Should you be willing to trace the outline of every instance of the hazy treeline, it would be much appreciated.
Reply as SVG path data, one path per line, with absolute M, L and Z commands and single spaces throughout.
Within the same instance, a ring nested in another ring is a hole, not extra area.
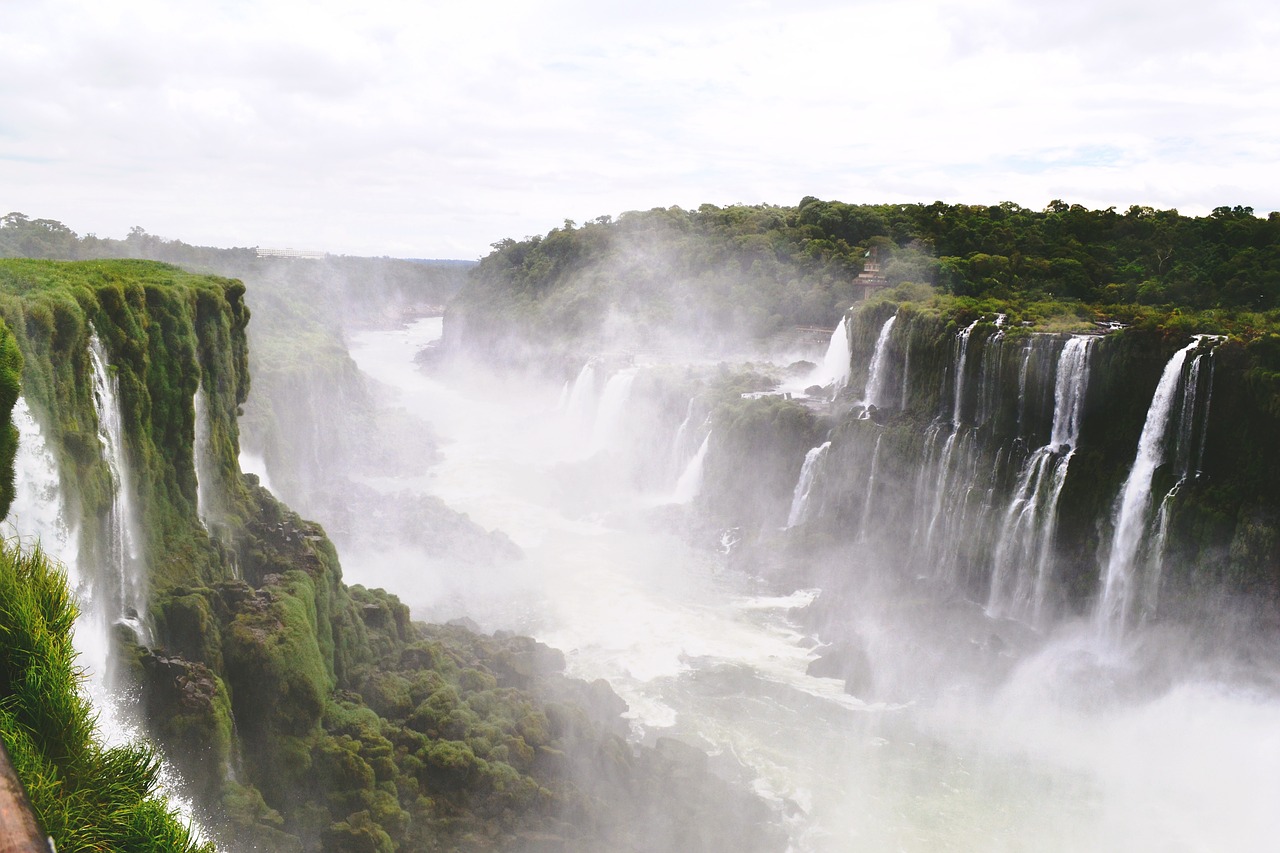
M 568 221 L 543 236 L 501 240 L 481 263 L 456 308 L 473 336 L 478 325 L 519 337 L 596 338 L 635 331 L 639 340 L 659 330 L 681 330 L 699 335 L 763 337 L 791 326 L 831 325 L 862 292 L 852 283 L 872 251 L 890 285 L 917 281 L 957 296 L 1097 306 L 1174 304 L 1199 310 L 1270 311 L 1280 308 L 1280 215 L 1258 218 L 1249 207 L 1221 207 L 1205 218 L 1135 206 L 1122 213 L 1054 202 L 1040 212 L 1008 202 L 993 206 L 933 204 L 856 205 L 807 197 L 794 207 L 772 205 L 657 209 L 601 218 L 580 226 Z

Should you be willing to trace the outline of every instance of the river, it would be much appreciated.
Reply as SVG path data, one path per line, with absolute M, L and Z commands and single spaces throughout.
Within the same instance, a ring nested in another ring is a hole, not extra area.
M 613 435 L 585 434 L 563 403 L 565 389 L 456 367 L 423 373 L 412 358 L 442 333 L 440 317 L 392 330 L 354 334 L 350 354 L 390 399 L 429 424 L 443 454 L 432 470 L 366 481 L 378 489 L 434 494 L 484 527 L 504 531 L 523 551 L 525 557 L 490 569 L 450 568 L 402 543 L 341 554 L 347 581 L 390 588 L 424 620 L 468 616 L 487 630 L 506 629 L 528 634 L 565 652 L 571 675 L 606 679 L 626 702 L 636 739 L 672 734 L 709 752 L 715 766 L 772 802 L 795 851 L 1271 850 L 1280 830 L 1280 709 L 1273 647 L 1264 645 L 1247 667 L 1196 629 L 1163 626 L 1139 633 L 1122 646 L 1103 646 L 1085 620 L 1061 622 L 1022 649 L 991 652 L 999 667 L 950 672 L 935 659 L 938 648 L 972 641 L 933 624 L 931 638 L 893 602 L 869 602 L 848 617 L 860 621 L 873 665 L 934 680 L 933 689 L 868 703 L 845 693 L 842 681 L 805 674 L 816 652 L 795 614 L 817 591 L 776 589 L 727 567 L 715 548 L 696 547 L 667 528 L 672 495 L 636 490 L 609 453 Z M 873 576 L 874 564 L 849 568 Z

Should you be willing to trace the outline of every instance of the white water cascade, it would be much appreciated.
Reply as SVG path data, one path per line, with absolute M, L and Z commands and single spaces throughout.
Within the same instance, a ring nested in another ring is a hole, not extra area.
M 709 431 L 677 482 L 673 495 L 673 502 L 682 504 L 691 502 L 700 492 L 703 478 L 705 458 L 708 451 L 711 435 Z
M 843 316 L 832 335 L 822 363 L 810 377 L 810 384 L 825 386 L 834 384 L 833 396 L 838 394 L 847 384 L 850 377 L 852 356 L 849 339 L 847 319 Z
M 684 417 L 675 432 L 671 447 L 671 477 L 677 479 L 687 463 L 686 459 L 688 452 L 686 446 L 689 442 L 688 437 L 695 413 L 697 398 L 693 397 L 689 400 Z
M 46 554 L 61 562 L 67 569 L 72 590 L 80 584 L 78 564 L 79 549 L 78 530 L 64 501 L 58 468 L 52 453 L 48 447 L 41 428 L 24 397 L 19 396 L 13 409 L 12 417 L 19 434 L 19 444 L 15 459 L 15 496 L 5 520 L 6 535 L 17 536 L 25 548 L 38 544 Z
M 125 453 L 123 422 L 119 401 L 118 380 L 110 369 L 105 349 L 95 332 L 90 339 L 90 358 L 93 369 L 93 401 L 98 420 L 98 438 L 112 479 L 112 501 L 105 521 L 108 527 L 108 552 L 105 556 L 108 575 L 95 581 L 95 589 L 91 597 L 95 608 L 102 609 L 108 619 L 124 621 L 137 633 L 140 642 L 146 644 L 149 638 L 145 623 L 147 587 L 146 567 L 141 552 L 140 526 L 136 513 L 133 484 Z
M 794 491 L 786 526 L 789 529 L 801 523 L 805 518 L 813 486 L 822 462 L 831 445 L 831 441 L 827 441 L 822 444 L 809 450 L 806 454 Z
M 1140 593 L 1143 613 L 1154 613 L 1158 606 L 1160 584 L 1163 573 L 1172 505 L 1188 479 L 1199 476 L 1207 440 L 1214 371 L 1214 349 L 1196 355 L 1191 361 L 1183 391 L 1182 402 L 1177 420 L 1178 427 L 1173 446 L 1173 459 L 1177 480 L 1160 502 L 1151 530 L 1146 562 L 1144 579 Z M 1202 367 L 1207 361 L 1208 371 L 1203 406 L 1199 406 Z M 1201 340 L 1209 339 L 1215 342 L 1219 339 L 1201 335 Z
M 980 322 L 980 318 L 958 332 L 956 339 L 957 353 L 953 378 L 952 424 L 956 427 L 960 426 L 964 394 L 969 340 L 974 330 Z
M 873 506 L 877 475 L 879 464 L 881 443 L 884 435 L 882 431 L 877 437 L 873 450 L 870 471 L 865 489 L 864 501 L 859 523 L 857 542 L 862 543 L 867 541 L 869 533 L 869 524 Z
M 73 630 L 73 644 L 78 656 L 77 663 L 85 672 L 83 688 L 98 715 L 98 730 L 107 746 L 121 745 L 138 737 L 136 727 L 129 723 L 121 699 L 108 687 L 110 632 L 119 612 L 116 607 L 104 606 L 105 586 L 90 568 L 82 565 L 78 529 L 63 492 L 58 465 L 40 426 L 24 398 L 19 397 L 13 411 L 13 419 L 19 433 L 19 446 L 15 461 L 15 497 L 4 523 L 6 534 L 17 536 L 25 549 L 38 544 L 44 553 L 64 565 L 79 611 Z
M 436 568 L 407 542 L 386 542 L 340 553 L 349 581 L 393 589 L 422 618 L 440 621 L 467 614 L 485 629 L 524 632 L 563 651 L 570 676 L 605 680 L 626 701 L 634 738 L 673 737 L 711 753 L 713 765 L 760 794 L 772 807 L 794 853 L 1133 850 L 1270 850 L 1280 829 L 1273 793 L 1280 784 L 1280 702 L 1273 688 L 1252 689 L 1185 653 L 1205 646 L 1190 628 L 1162 623 L 1157 641 L 1113 651 L 1096 641 L 1091 624 L 1052 618 L 1038 631 L 988 616 L 960 596 L 933 604 L 927 562 L 901 573 L 911 519 L 882 516 L 921 504 L 926 525 L 950 418 L 951 394 L 944 392 L 922 482 L 901 465 L 893 434 L 886 432 L 877 467 L 868 541 L 841 552 L 827 568 L 851 586 L 839 609 L 825 616 L 855 634 L 868 659 L 869 694 L 848 695 L 844 679 L 808 673 L 818 653 L 811 621 L 827 593 L 782 585 L 733 567 L 743 531 L 699 530 L 694 543 L 661 520 L 668 517 L 636 483 L 616 477 L 586 507 L 571 488 L 575 457 L 561 442 L 564 417 L 553 410 L 561 385 L 499 375 L 477 365 L 423 373 L 410 359 L 420 343 L 439 335 L 439 318 L 406 328 L 352 335 L 354 360 L 442 437 L 442 458 L 428 477 L 406 476 L 386 489 L 425 489 L 484 526 L 509 533 L 525 557 L 475 573 Z M 1037 344 L 1027 389 L 1033 396 L 1026 419 L 1048 438 L 1057 351 Z M 968 490 L 976 459 L 991 464 L 965 428 L 955 447 L 948 489 L 958 502 Z M 946 535 L 948 549 L 977 536 L 958 515 Z M 686 451 L 705 437 L 700 408 L 687 426 Z M 843 506 L 850 534 L 864 505 L 857 497 Z M 835 455 L 829 454 L 812 499 L 833 479 Z M 1277 679 L 1274 653 L 1253 664 Z M 647 444 L 665 453 L 670 428 Z M 991 511 L 998 528 L 1008 499 Z
M 1075 335 L 1065 343 L 1057 363 L 1054 387 L 1054 412 L 1049 443 L 1033 452 L 1024 464 L 1011 501 L 1005 514 L 993 560 L 991 587 L 987 610 L 992 616 L 1011 616 L 1041 625 L 1052 566 L 1052 546 L 1057 524 L 1058 502 L 1078 439 L 1089 374 L 1089 355 L 1098 337 L 1089 335 Z
M 1122 637 L 1135 616 L 1142 616 L 1141 610 L 1148 602 L 1140 601 L 1141 579 L 1137 576 L 1142 548 L 1147 537 L 1152 499 L 1151 490 L 1154 473 L 1167 459 L 1166 437 L 1185 362 L 1189 354 L 1201 345 L 1202 338 L 1198 337 L 1174 354 L 1166 365 L 1155 390 L 1138 444 L 1136 456 L 1115 508 L 1111 547 L 1103 570 L 1102 589 L 1097 611 L 1098 630 L 1112 638 Z
M 596 452 L 617 446 L 620 442 L 621 434 L 626 425 L 626 409 L 632 387 L 638 372 L 638 368 L 627 368 L 614 373 L 606 383 L 599 402 L 598 410 L 595 415 L 590 444 L 591 452 Z
M 571 422 L 584 432 L 592 427 L 596 410 L 596 366 L 593 359 L 585 364 L 574 381 L 568 396 L 565 411 Z
M 869 412 L 872 407 L 880 407 L 884 405 L 882 397 L 884 391 L 888 345 L 897 316 L 896 312 L 885 321 L 878 335 L 870 364 L 868 378 L 861 403 L 865 410 L 864 416 L 869 416 Z
M 193 452 L 193 459 L 197 490 L 197 514 L 202 524 L 208 531 L 215 515 L 214 482 L 214 472 L 211 466 L 212 452 L 211 422 L 207 398 L 202 383 L 197 389 L 193 401 L 195 420 Z

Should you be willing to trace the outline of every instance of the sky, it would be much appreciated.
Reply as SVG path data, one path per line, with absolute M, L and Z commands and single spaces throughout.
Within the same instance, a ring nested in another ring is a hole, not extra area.
M 661 206 L 746 203 L 797 204 L 806 195 L 855 203 L 1011 201 L 1038 210 L 1056 198 L 1094 208 L 1140 204 L 1200 215 L 1222 205 L 1247 205 L 1262 215 L 1280 206 L 1280 5 L 1272 0 L 902 0 L 875 2 L 678 0 L 513 2 L 404 0 L 35 2 L 0 0 L 0 210 L 59 220 L 79 233 L 121 238 L 133 227 L 199 245 L 298 248 L 346 254 L 475 259 L 499 239 L 540 234 L 563 223 Z

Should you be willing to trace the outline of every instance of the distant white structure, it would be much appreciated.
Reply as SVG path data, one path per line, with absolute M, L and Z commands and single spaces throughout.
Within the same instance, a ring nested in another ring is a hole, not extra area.
M 304 250 L 289 248 L 257 248 L 257 258 L 264 258 L 270 257 L 281 258 L 320 259 L 325 258 L 327 253 L 318 251 Z

